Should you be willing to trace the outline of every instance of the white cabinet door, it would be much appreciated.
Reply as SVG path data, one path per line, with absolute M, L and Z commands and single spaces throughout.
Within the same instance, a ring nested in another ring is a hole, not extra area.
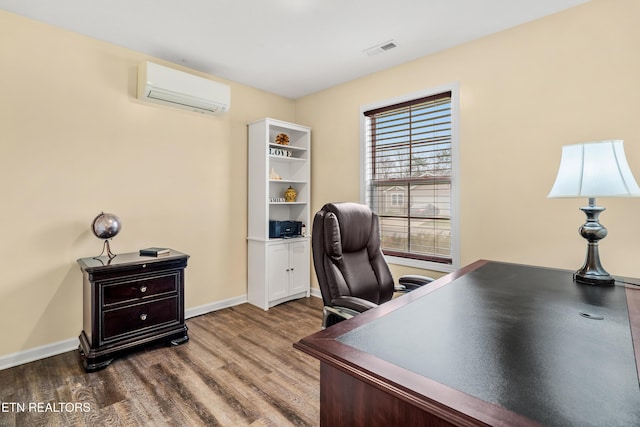
M 267 261 L 268 265 L 268 297 L 269 301 L 275 300 L 289 296 L 289 283 L 290 277 L 289 254 L 289 245 L 287 244 L 269 245 Z
M 310 272 L 309 267 L 309 241 L 301 241 L 289 244 L 290 268 L 290 294 L 295 294 L 308 291 L 309 289 Z

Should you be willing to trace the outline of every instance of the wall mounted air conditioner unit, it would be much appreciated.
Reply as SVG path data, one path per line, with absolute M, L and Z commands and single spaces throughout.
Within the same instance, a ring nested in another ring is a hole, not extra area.
M 139 65 L 138 74 L 138 83 L 137 98 L 143 100 L 207 114 L 220 114 L 230 111 L 230 86 L 171 68 L 146 61 Z

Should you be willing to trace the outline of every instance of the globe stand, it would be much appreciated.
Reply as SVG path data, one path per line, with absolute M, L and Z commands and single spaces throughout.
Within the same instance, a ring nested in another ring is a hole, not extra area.
M 103 248 L 101 252 L 98 256 L 94 257 L 94 259 L 97 259 L 104 255 L 106 249 L 106 256 L 111 260 L 117 256 L 116 254 L 112 253 L 110 247 L 109 240 L 104 240 Z
M 91 225 L 91 229 L 94 235 L 100 239 L 104 240 L 102 252 L 98 256 L 93 258 L 97 260 L 106 252 L 109 262 L 117 255 L 111 252 L 109 240 L 118 234 L 121 228 L 121 223 L 118 217 L 113 214 L 101 212 L 100 214 L 95 217 Z

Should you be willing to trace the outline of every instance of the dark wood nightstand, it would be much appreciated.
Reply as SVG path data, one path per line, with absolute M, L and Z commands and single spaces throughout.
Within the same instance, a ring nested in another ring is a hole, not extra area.
M 172 249 L 169 254 L 156 257 L 141 256 L 137 253 L 119 254 L 110 261 L 107 256 L 77 259 L 83 273 L 83 330 L 79 337 L 80 342 L 79 349 L 86 371 L 94 371 L 105 367 L 119 354 L 146 344 L 161 341 L 177 345 L 188 341 L 187 328 L 184 317 L 184 272 L 189 256 Z

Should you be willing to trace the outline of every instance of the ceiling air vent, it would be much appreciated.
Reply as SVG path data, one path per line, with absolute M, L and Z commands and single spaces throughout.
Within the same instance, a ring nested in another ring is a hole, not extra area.
M 372 56 L 394 48 L 397 46 L 393 41 L 394 40 L 390 40 L 385 42 L 369 48 L 364 50 L 363 52 L 367 54 L 368 56 Z

